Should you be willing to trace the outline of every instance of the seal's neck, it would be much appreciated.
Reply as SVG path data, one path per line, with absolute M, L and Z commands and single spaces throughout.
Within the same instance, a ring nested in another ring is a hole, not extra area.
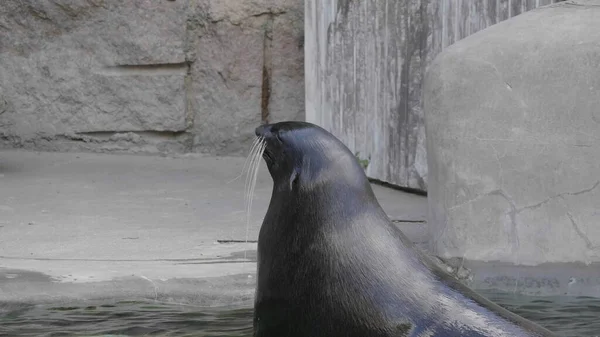
M 315 142 L 312 153 L 295 156 L 295 160 L 286 162 L 289 166 L 280 166 L 271 170 L 271 175 L 274 183 L 272 197 L 263 227 L 274 226 L 279 228 L 287 227 L 286 232 L 289 235 L 307 230 L 316 230 L 321 229 L 325 226 L 331 229 L 342 227 L 356 216 L 367 211 L 371 214 L 386 216 L 379 204 L 373 192 L 364 170 L 349 150 L 345 147 L 332 145 L 325 147 L 326 143 Z M 336 221 L 343 218 L 348 221 Z
M 386 216 L 378 202 L 367 179 L 359 179 L 352 181 L 346 181 L 342 179 L 322 179 L 318 183 L 304 184 L 275 184 L 270 203 L 263 225 L 264 227 L 275 226 L 292 236 L 321 229 L 327 229 L 331 230 L 342 229 L 351 221 L 365 212 Z M 343 221 L 336 221 L 339 219 L 346 219 Z

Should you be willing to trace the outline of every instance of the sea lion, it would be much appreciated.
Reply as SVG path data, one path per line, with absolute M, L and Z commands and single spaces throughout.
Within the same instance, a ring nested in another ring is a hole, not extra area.
M 258 242 L 257 283 L 254 307 L 254 337 L 398 337 L 402 336 L 453 337 L 489 336 L 493 337 L 540 336 L 556 336 L 548 330 L 500 307 L 471 290 L 440 268 L 410 242 L 391 222 L 376 199 L 363 169 L 348 148 L 339 140 L 321 127 L 305 122 L 281 122 L 257 127 L 255 133 L 264 143 L 263 158 L 273 180 L 273 190 L 269 206 L 260 230 Z

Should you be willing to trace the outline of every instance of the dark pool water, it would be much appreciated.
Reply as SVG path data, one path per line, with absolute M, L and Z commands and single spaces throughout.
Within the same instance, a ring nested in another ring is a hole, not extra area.
M 208 309 L 172 304 L 164 304 L 149 302 L 123 301 L 125 302 L 73 304 L 66 306 L 11 304 L 0 304 L 0 336 L 153 336 L 193 336 L 250 337 L 252 332 L 252 310 L 247 308 L 234 308 Z M 532 297 L 487 291 L 481 293 L 504 307 L 541 324 L 565 337 L 591 337 L 600 336 L 600 299 L 583 297 Z

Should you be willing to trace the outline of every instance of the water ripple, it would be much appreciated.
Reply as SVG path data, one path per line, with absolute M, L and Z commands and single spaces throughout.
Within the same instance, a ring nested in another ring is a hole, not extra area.
M 490 291 L 480 291 L 480 293 L 503 307 L 543 326 L 563 337 L 596 337 L 600 336 L 600 298 L 584 297 L 562 296 L 545 297 L 523 296 L 525 295 Z

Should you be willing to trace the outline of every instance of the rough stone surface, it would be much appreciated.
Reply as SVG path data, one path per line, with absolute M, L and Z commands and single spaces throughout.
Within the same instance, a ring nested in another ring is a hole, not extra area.
M 263 121 L 274 121 L 292 119 L 303 119 L 304 89 L 302 64 L 297 61 L 303 60 L 303 47 L 295 42 L 302 38 L 302 12 L 301 1 L 294 0 L 278 1 L 213 1 L 192 3 L 193 22 L 206 22 L 211 24 L 189 24 L 192 50 L 190 54 L 193 98 L 194 123 L 191 131 L 194 135 L 194 147 L 208 150 L 214 153 L 238 153 L 247 149 L 254 135 L 254 128 Z
M 183 2 L 164 2 L 160 7 L 143 1 L 120 2 L 114 1 L 4 1 L 0 12 L 0 29 L 2 36 L 0 70 L 0 100 L 6 103 L 0 117 L 0 134 L 16 136 L 25 141 L 43 136 L 104 131 L 180 131 L 185 129 L 184 78 L 185 70 L 176 69 L 157 74 L 151 65 L 184 62 L 185 6 Z M 122 66 L 149 65 L 137 72 Z
M 305 112 L 304 51 L 304 20 L 303 11 L 297 10 L 275 17 L 273 23 L 271 47 L 271 68 L 272 74 L 270 84 L 270 100 L 269 109 L 270 121 L 295 120 L 305 120 Z
M 429 222 L 434 252 L 444 257 L 463 257 L 471 260 L 498 261 L 529 265 L 545 262 L 596 262 L 600 261 L 600 137 L 600 20 L 600 1 L 570 1 L 537 9 L 493 26 L 456 43 L 440 54 L 430 67 L 425 82 L 425 101 L 429 179 Z
M 248 149 L 254 127 L 264 120 L 303 119 L 303 48 L 297 41 L 302 39 L 303 4 L 301 0 L 253 1 L 180 0 L 176 1 L 55 0 L 51 1 L 6 0 L 0 9 L 0 145 L 55 150 L 127 151 L 159 153 L 170 152 L 208 152 L 222 154 L 237 154 Z M 263 109 L 269 118 L 263 118 Z

